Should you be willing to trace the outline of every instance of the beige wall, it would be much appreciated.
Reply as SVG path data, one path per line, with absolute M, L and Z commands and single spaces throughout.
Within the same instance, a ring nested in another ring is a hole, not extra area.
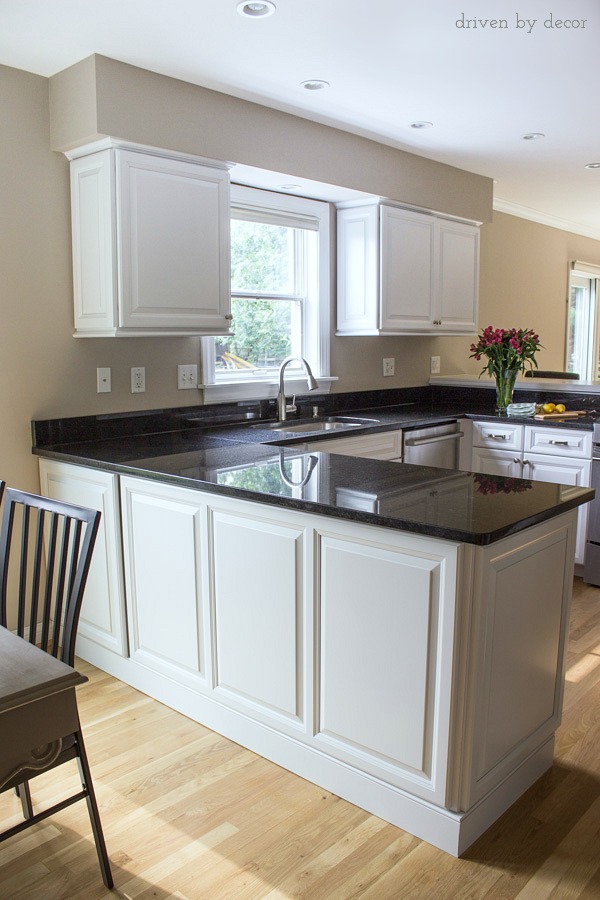
M 493 180 L 327 126 L 97 55 L 51 78 L 52 147 L 62 150 L 85 144 L 93 133 L 262 168 L 367 192 L 481 222 L 491 219 Z
M 600 265 L 600 241 L 501 213 L 495 213 L 493 222 L 481 227 L 481 257 L 479 326 L 532 328 L 538 332 L 544 348 L 537 357 L 539 369 L 563 370 L 565 364 L 566 314 L 568 263 L 576 259 Z M 468 373 L 479 374 L 482 364 L 468 358 L 470 338 L 440 338 L 436 343 L 436 352 L 442 356 L 442 374 Z
M 176 390 L 176 364 L 198 362 L 199 338 L 141 339 L 73 339 L 73 325 L 68 162 L 63 155 L 50 151 L 48 81 L 42 77 L 0 66 L 0 164 L 1 182 L 0 223 L 0 309 L 2 326 L 0 332 L 0 477 L 15 487 L 38 490 L 37 460 L 31 454 L 30 420 L 35 419 L 184 405 L 199 402 L 198 392 Z M 143 394 L 130 394 L 130 366 L 146 366 L 147 391 Z M 99 365 L 112 367 L 113 391 L 109 394 L 96 393 L 96 369 Z

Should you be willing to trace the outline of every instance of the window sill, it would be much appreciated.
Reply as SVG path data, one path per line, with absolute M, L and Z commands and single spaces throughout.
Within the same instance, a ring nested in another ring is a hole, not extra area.
M 278 391 L 278 381 L 271 379 L 266 380 L 240 381 L 231 381 L 214 384 L 198 385 L 199 389 L 203 391 L 205 404 L 217 403 L 250 399 L 265 399 L 276 398 Z M 285 382 L 286 396 L 296 395 L 303 396 L 308 393 L 306 379 L 302 377 L 286 377 Z M 330 394 L 331 384 L 339 379 L 331 376 L 317 377 L 320 394 Z

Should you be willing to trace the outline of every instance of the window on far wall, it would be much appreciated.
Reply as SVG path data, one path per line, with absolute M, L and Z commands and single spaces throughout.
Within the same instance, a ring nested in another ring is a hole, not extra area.
M 599 287 L 600 283 L 600 266 L 576 261 L 571 264 L 569 280 L 566 359 L 566 371 L 579 373 L 581 380 L 598 380 L 600 376 L 600 359 L 599 348 L 600 318 L 598 306 L 600 299 Z
M 202 339 L 203 380 L 206 400 L 236 399 L 273 395 L 280 364 L 288 356 L 301 356 L 307 359 L 317 379 L 329 377 L 330 281 L 329 205 L 324 202 L 240 186 L 231 185 L 231 275 L 232 335 Z M 302 366 L 291 364 L 286 371 L 286 381 L 293 380 L 295 370 L 301 376 Z

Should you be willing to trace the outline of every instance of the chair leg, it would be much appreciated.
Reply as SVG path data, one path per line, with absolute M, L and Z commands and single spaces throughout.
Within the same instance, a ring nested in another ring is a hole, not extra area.
M 79 752 L 77 759 L 82 786 L 86 793 L 86 800 L 96 847 L 103 881 L 106 887 L 110 889 L 114 886 L 108 854 L 105 842 L 88 762 L 81 730 L 75 734 Z
M 15 787 L 15 791 L 21 802 L 24 819 L 28 819 L 32 818 L 34 814 L 33 811 L 32 800 L 28 781 L 25 781 Z

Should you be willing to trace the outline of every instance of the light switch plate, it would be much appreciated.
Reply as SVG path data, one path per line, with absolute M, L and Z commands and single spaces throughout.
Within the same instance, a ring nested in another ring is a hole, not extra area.
M 178 379 L 178 389 L 192 389 L 197 388 L 198 379 L 197 370 L 197 365 L 177 365 Z

